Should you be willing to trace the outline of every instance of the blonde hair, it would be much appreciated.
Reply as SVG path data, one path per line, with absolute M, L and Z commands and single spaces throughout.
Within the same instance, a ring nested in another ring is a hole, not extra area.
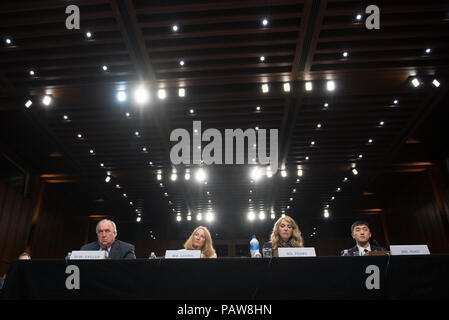
M 203 226 L 200 226 L 195 229 L 187 240 L 184 244 L 184 248 L 188 250 L 196 250 L 193 246 L 193 237 L 198 230 L 201 229 L 204 231 L 205 235 L 205 241 L 203 246 L 201 249 L 201 257 L 209 258 L 215 256 L 216 254 L 215 250 L 213 247 L 212 239 L 210 233 L 207 228 Z
M 279 235 L 279 227 L 282 221 L 284 220 L 292 226 L 292 235 L 289 240 L 290 244 L 294 247 L 304 247 L 304 242 L 301 233 L 298 226 L 294 220 L 289 216 L 285 216 L 278 219 L 274 225 L 272 232 L 270 236 L 270 240 L 272 243 L 272 247 L 274 256 L 278 256 L 278 251 L 279 243 L 281 239 Z

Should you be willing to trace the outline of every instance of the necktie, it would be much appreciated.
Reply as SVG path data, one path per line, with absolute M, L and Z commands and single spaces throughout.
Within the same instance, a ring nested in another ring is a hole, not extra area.
M 108 257 L 108 252 L 107 248 L 104 248 L 104 256 L 106 260 Z
M 368 252 L 368 249 L 365 248 L 364 250 L 364 254 L 365 256 Z

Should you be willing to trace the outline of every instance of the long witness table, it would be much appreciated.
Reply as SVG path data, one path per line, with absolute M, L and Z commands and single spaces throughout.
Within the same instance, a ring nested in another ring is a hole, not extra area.
M 260 259 L 240 258 L 191 259 L 83 260 L 20 260 L 11 264 L 3 290 L 3 299 L 62 299 L 66 300 L 89 299 L 145 299 L 168 300 L 269 300 L 310 299 L 449 299 L 449 255 L 429 255 L 427 256 L 380 256 L 358 257 L 317 257 Z

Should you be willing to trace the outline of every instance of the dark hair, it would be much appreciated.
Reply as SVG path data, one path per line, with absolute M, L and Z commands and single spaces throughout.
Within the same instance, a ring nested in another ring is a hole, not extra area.
M 365 225 L 370 229 L 370 227 L 368 223 L 368 222 L 360 220 L 359 220 L 355 222 L 351 225 L 351 235 L 353 232 L 354 228 L 358 226 Z

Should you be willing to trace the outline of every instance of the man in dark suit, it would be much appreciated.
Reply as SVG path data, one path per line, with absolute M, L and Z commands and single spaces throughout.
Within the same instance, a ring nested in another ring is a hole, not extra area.
M 94 251 L 99 250 L 104 252 L 105 258 L 110 259 L 136 259 L 135 253 L 134 246 L 130 244 L 116 239 L 117 233 L 117 229 L 115 224 L 113 221 L 106 219 L 99 221 L 96 227 L 96 230 L 98 241 L 92 242 L 85 245 L 81 247 L 80 251 Z
M 360 256 L 368 254 L 368 252 L 373 251 L 386 251 L 386 249 L 382 247 L 369 244 L 372 234 L 371 235 L 369 224 L 365 221 L 355 221 L 351 226 L 351 232 L 352 238 L 356 241 L 356 245 L 352 248 L 348 249 L 347 250 L 350 256 Z M 343 255 L 345 250 L 340 253 Z

